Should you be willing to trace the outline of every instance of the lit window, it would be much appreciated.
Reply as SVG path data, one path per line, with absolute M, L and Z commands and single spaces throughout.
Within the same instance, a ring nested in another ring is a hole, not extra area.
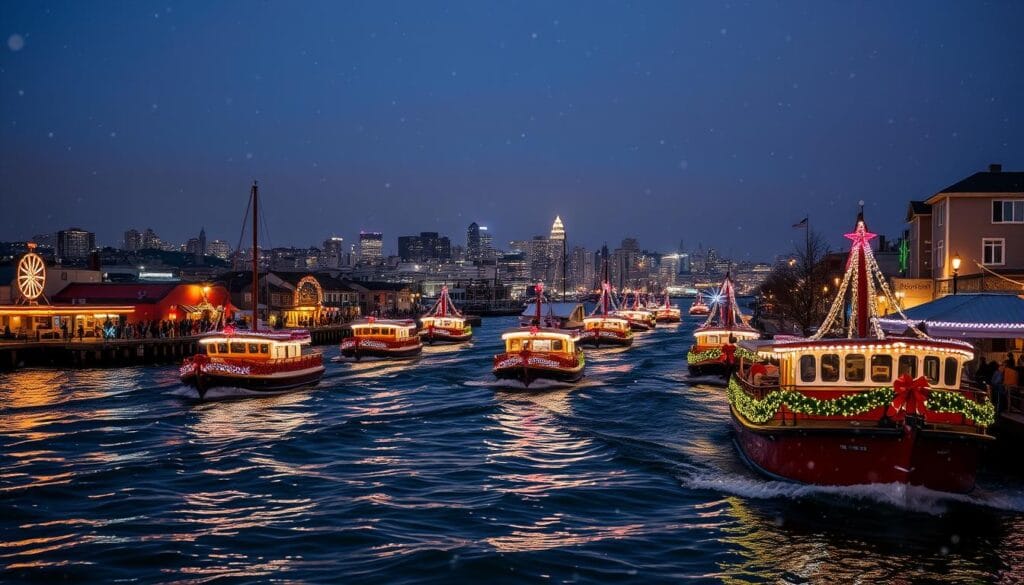
M 1024 223 L 1024 200 L 994 200 L 992 203 L 992 223 Z
M 821 378 L 823 382 L 835 382 L 839 380 L 839 365 L 840 363 L 838 354 L 824 354 L 821 359 Z
M 1005 239 L 1001 238 L 983 238 L 982 242 L 983 246 L 982 255 L 984 265 L 1001 265 L 1005 264 L 1005 259 L 1004 255 L 1005 247 Z
M 939 203 L 934 206 L 934 211 L 936 219 L 936 225 L 940 227 L 944 225 L 945 221 L 945 203 Z
M 923 360 L 923 374 L 930 384 L 937 384 L 940 376 L 940 361 L 938 357 L 934 356 L 926 356 Z
M 816 381 L 816 371 L 815 357 L 812 355 L 805 355 L 800 357 L 800 365 L 801 381 L 807 383 Z
M 849 354 L 845 356 L 845 380 L 849 382 L 862 382 L 865 378 L 865 369 L 866 361 L 863 354 Z
M 958 359 L 949 356 L 945 361 L 944 384 L 949 387 L 954 387 L 956 386 L 959 367 Z
M 890 382 L 892 378 L 892 363 L 893 365 L 892 355 L 872 355 L 870 360 L 871 366 L 871 380 L 874 382 Z

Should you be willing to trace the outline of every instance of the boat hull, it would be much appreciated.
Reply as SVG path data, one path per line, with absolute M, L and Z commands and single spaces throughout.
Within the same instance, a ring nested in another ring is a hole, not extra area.
M 261 393 L 274 394 L 317 383 L 323 376 L 325 369 L 323 365 L 314 366 L 309 368 L 278 373 L 254 375 L 250 374 L 236 374 L 209 368 L 205 365 L 192 372 L 181 377 L 182 382 L 198 391 L 202 399 L 210 389 L 219 388 L 238 388 Z
M 534 355 L 524 356 L 516 354 L 504 354 L 496 357 L 493 372 L 498 381 L 514 381 L 527 388 L 538 380 L 543 380 L 564 383 L 573 383 L 582 379 L 584 372 L 584 360 L 579 356 L 575 364 L 565 364 L 543 355 Z
M 733 367 L 727 364 L 723 361 L 706 361 L 688 365 L 688 372 L 690 377 L 705 377 L 720 378 L 723 383 L 727 382 L 729 377 L 732 373 Z
M 615 331 L 600 331 L 588 330 L 581 333 L 576 345 L 597 348 L 604 347 L 627 347 L 633 344 L 634 337 L 622 335 Z
M 428 345 L 441 344 L 454 344 L 466 342 L 472 339 L 472 332 L 458 332 L 436 329 L 433 331 L 421 331 L 419 334 L 423 343 Z
M 349 338 L 343 341 L 341 345 L 341 354 L 343 358 L 359 361 L 365 358 L 382 359 L 404 359 L 414 357 L 422 353 L 422 345 L 417 338 L 415 343 L 396 345 L 391 345 L 376 341 L 368 342 L 362 340 Z
M 956 493 L 968 493 L 974 488 L 980 452 L 984 443 L 992 439 L 986 435 L 940 431 L 906 425 L 850 427 L 765 427 L 752 424 L 731 408 L 731 417 L 737 446 L 748 463 L 763 474 L 776 478 L 816 485 L 844 486 L 880 483 L 898 483 L 925 487 L 933 490 Z

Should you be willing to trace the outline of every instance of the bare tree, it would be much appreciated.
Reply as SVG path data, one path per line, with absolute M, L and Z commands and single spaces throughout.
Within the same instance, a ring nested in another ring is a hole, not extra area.
M 826 294 L 828 283 L 828 269 L 825 260 L 830 252 L 830 248 L 819 232 L 811 231 L 807 236 L 804 245 L 796 245 L 794 256 L 789 262 L 777 265 L 761 287 L 761 294 L 771 300 L 774 315 L 782 319 L 784 323 L 796 324 L 802 335 L 808 335 L 813 327 L 819 326 L 826 316 L 830 298 Z

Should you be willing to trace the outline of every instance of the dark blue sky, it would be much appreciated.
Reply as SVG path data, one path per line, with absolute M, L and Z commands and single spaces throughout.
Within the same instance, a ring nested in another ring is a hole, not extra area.
M 350 241 L 360 229 L 383 230 L 387 250 L 395 250 L 397 235 L 438 230 L 462 244 L 470 220 L 490 226 L 499 243 L 547 232 L 555 213 L 562 214 L 571 243 L 595 246 L 635 235 L 644 247 L 668 250 L 679 244 L 713 246 L 738 258 L 769 258 L 802 236 L 790 226 L 806 214 L 838 246 L 854 217 L 857 199 L 867 200 L 870 227 L 898 236 L 908 199 L 923 197 L 993 162 L 1024 170 L 1024 2 L 687 2 L 317 3 L 315 2 L 7 2 L 0 13 L 0 204 L 0 240 L 13 240 L 75 224 L 97 232 L 100 243 L 117 244 L 125 228 L 151 226 L 167 239 L 184 240 L 205 224 L 210 237 L 237 241 L 250 180 L 260 179 L 272 245 L 312 245 L 335 233 Z

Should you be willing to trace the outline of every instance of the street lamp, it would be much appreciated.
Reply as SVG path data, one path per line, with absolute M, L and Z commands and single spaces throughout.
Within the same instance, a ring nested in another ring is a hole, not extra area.
M 958 273 L 961 263 L 961 258 L 956 253 L 952 259 L 953 275 L 953 294 L 956 295 L 958 290 Z

